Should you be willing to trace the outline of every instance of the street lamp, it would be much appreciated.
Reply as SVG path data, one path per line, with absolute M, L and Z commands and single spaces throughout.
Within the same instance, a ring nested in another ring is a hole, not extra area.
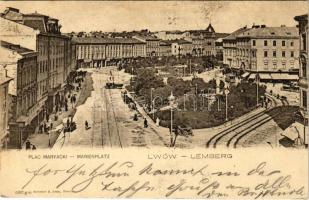
M 150 88 L 150 96 L 151 94 L 150 99 L 151 97 L 150 102 L 151 110 L 153 110 L 153 106 L 154 108 L 153 103 L 153 92 L 154 88 Z
M 187 94 L 184 94 L 184 111 L 186 111 L 185 103 Z
M 172 131 L 173 129 L 173 108 L 175 105 L 175 96 L 174 98 L 173 94 L 171 90 L 171 94 L 168 98 L 171 110 L 171 123 L 170 125 L 171 129 L 170 127 L 171 141 L 171 146 L 173 143 Z
M 256 95 L 257 95 L 256 99 L 257 97 L 256 102 L 257 100 L 256 104 L 257 102 L 256 106 L 258 107 L 259 103 L 259 94 L 258 96 L 259 90 L 259 76 L 257 72 L 256 77 Z
M 226 87 L 224 92 L 225 94 L 226 99 L 225 97 L 226 102 L 226 106 L 225 104 L 226 110 L 226 121 L 228 121 L 228 101 L 227 96 L 229 93 L 229 89 Z

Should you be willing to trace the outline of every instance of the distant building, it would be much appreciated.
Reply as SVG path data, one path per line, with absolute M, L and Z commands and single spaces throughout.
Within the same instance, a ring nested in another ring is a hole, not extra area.
M 152 36 L 135 36 L 131 38 L 133 38 L 145 43 L 146 43 L 146 56 L 148 57 L 159 56 L 160 41 L 161 40 Z
M 162 40 L 173 40 L 182 39 L 190 37 L 190 33 L 187 31 L 160 31 L 156 33 L 153 34 L 156 36 L 156 37 Z
M 192 53 L 192 42 L 185 40 L 184 40 L 180 39 L 182 40 L 177 40 L 171 41 L 172 47 L 172 55 L 178 56 L 185 55 L 191 55 Z
M 159 48 L 159 52 L 158 56 L 160 57 L 164 57 L 171 56 L 172 54 L 172 45 L 170 41 L 160 41 Z
M 236 37 L 243 32 L 249 30 L 246 26 L 235 31 L 226 37 L 224 37 L 222 41 L 223 43 L 223 64 L 224 64 L 231 68 L 235 69 L 239 69 L 239 68 L 236 57 L 237 49 L 237 45 L 236 47 L 237 42 Z
M 9 141 L 8 122 L 8 115 L 9 107 L 10 103 L 8 94 L 9 86 L 9 82 L 13 79 L 9 77 L 8 78 L 6 70 L 7 69 L 3 68 L 7 66 L 0 66 L 0 149 L 6 149 Z
M 146 43 L 136 39 L 128 38 L 105 38 L 83 37 L 76 37 L 72 39 L 76 47 L 76 58 L 77 62 L 81 63 L 85 66 L 92 67 L 103 67 L 107 65 L 107 62 L 112 61 L 119 62 L 122 60 L 126 60 L 134 58 L 142 57 L 146 57 Z
M 216 33 L 212 25 L 210 23 L 207 28 L 204 30 L 199 30 L 189 31 L 190 33 L 190 38 L 192 38 L 193 45 L 193 49 L 192 50 L 194 51 L 193 56 L 197 51 L 197 55 L 199 55 L 201 51 L 202 55 L 211 56 L 215 56 L 216 54 L 215 42 L 216 38 Z
M 2 55 L 1 64 L 7 70 L 7 76 L 14 78 L 9 84 L 8 90 L 9 98 L 9 103 L 8 116 L 10 143 L 13 147 L 20 147 L 22 143 L 28 136 L 28 134 L 33 133 L 38 121 L 34 118 L 36 118 L 38 109 L 37 102 L 37 52 L 14 44 L 3 41 L 1 41 L 0 54 Z M 23 134 L 21 135 L 20 130 L 23 129 Z
M 255 79 L 255 75 L 259 74 L 260 79 L 264 80 L 279 81 L 297 81 L 298 79 L 299 61 L 298 63 L 299 54 L 298 50 L 299 46 L 298 37 L 298 32 L 296 27 L 287 27 L 283 26 L 279 27 L 267 27 L 264 25 L 260 26 L 254 26 L 250 29 L 246 29 L 246 28 L 238 30 L 232 34 L 231 39 L 230 36 L 223 39 L 224 43 L 225 55 L 224 62 L 231 66 L 235 67 L 237 69 L 251 73 L 249 78 Z M 237 54 L 235 55 L 226 54 L 232 52 Z M 235 41 L 234 37 L 236 37 L 236 45 Z M 236 50 L 232 51 L 234 47 Z
M 302 15 L 300 16 L 296 16 L 294 19 L 299 23 L 298 27 L 299 29 L 300 53 L 299 59 L 300 65 L 299 76 L 300 96 L 300 106 L 302 115 L 305 120 L 304 124 L 308 126 L 308 110 L 307 105 L 308 101 L 307 94 L 308 96 L 307 90 L 308 92 L 308 78 L 307 80 L 308 73 L 307 75 L 308 59 L 308 15 Z

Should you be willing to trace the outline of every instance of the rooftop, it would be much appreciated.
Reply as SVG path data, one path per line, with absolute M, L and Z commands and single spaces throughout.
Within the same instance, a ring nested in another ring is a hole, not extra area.
M 0 76 L 0 85 L 1 85 L 12 80 L 13 78 L 8 77 L 4 77 Z
M 298 37 L 298 29 L 295 27 L 287 27 L 283 26 L 279 27 L 267 27 L 263 26 L 265 27 L 256 27 L 252 28 L 247 31 L 243 31 L 243 32 L 237 35 L 237 37 L 244 37 L 263 38 L 267 38 L 272 37 L 270 38 L 287 37 Z
M 5 41 L 1 41 L 1 47 L 14 51 L 20 54 L 26 53 L 30 53 L 34 52 L 33 50 L 23 47 L 22 47 L 19 45 L 13 44 Z
M 136 37 L 146 40 L 151 41 L 151 40 L 155 41 L 159 41 L 159 39 L 155 37 L 151 36 L 147 35 L 149 36 L 143 36 L 137 35 Z
M 235 31 L 222 39 L 225 40 L 234 40 L 237 38 L 235 37 L 242 33 L 250 29 L 246 28 L 248 27 L 243 27 Z
M 74 37 L 73 36 L 72 41 L 76 43 L 95 44 L 144 44 L 144 42 L 142 42 L 136 39 L 130 38 L 108 38 L 90 37 Z
M 178 39 L 176 40 L 170 40 L 171 43 L 186 44 L 190 44 L 193 43 L 187 40 L 182 39 Z

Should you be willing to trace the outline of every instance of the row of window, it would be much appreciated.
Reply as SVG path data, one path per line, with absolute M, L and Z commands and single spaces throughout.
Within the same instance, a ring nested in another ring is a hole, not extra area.
M 272 57 L 277 57 L 277 51 L 272 51 Z M 281 54 L 282 57 L 286 57 L 287 54 L 286 51 L 282 51 Z M 264 51 L 264 57 L 268 57 L 268 51 Z M 294 51 L 290 51 L 290 57 L 294 57 Z
M 281 46 L 284 46 L 282 47 L 286 46 L 286 41 L 284 40 L 281 41 Z M 277 46 L 277 41 L 275 40 L 272 41 L 272 46 Z M 252 46 L 256 46 L 256 40 L 252 40 Z M 264 46 L 268 46 L 268 40 L 264 40 Z M 292 46 L 294 46 L 294 42 L 292 40 L 290 43 L 290 46 L 294 47 Z
M 272 64 L 273 69 L 277 69 L 278 67 L 278 63 L 277 61 L 273 61 Z M 286 65 L 287 65 L 286 61 L 282 61 L 281 64 L 281 69 L 286 69 Z M 264 61 L 264 68 L 267 69 L 268 69 L 269 65 L 269 62 L 268 61 Z M 294 66 L 294 62 L 290 62 L 290 68 L 293 68 Z
M 38 85 L 38 92 L 40 96 L 44 94 L 46 91 L 47 93 L 47 80 L 42 80 L 44 81 L 40 81 Z
M 20 108 L 20 110 L 18 109 L 19 111 L 17 115 L 24 115 L 28 114 L 28 109 L 34 105 L 36 102 L 37 98 L 36 94 L 37 95 L 35 90 L 33 91 L 31 91 L 24 94 L 19 98 L 18 99 L 18 108 Z
M 24 62 L 24 67 L 19 67 L 18 75 L 19 79 L 17 82 L 19 88 L 27 86 L 27 85 L 36 80 L 36 73 L 35 71 L 36 65 L 35 61 L 30 61 L 28 62 Z

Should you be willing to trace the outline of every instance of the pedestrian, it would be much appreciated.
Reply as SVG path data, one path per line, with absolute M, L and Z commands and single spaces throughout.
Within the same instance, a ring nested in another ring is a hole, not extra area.
M 70 125 L 70 121 L 68 117 L 67 120 L 67 124 L 66 122 L 68 128 Z
M 36 146 L 34 145 L 32 145 L 32 150 L 36 150 Z
M 53 128 L 53 123 L 51 121 L 50 126 L 50 130 L 54 129 Z
M 31 144 L 29 140 L 27 140 L 26 143 L 26 150 L 32 149 L 31 148 Z
M 41 129 L 43 129 L 43 125 L 41 124 L 40 123 L 39 130 L 39 134 L 41 134 L 43 130 Z
M 144 128 L 147 128 L 148 126 L 148 122 L 146 118 L 144 118 Z
M 88 123 L 86 119 L 85 124 L 85 130 L 89 129 L 88 128 Z
M 45 134 L 47 131 L 47 126 L 45 122 L 43 126 L 44 132 Z
M 160 121 L 160 120 L 157 116 L 156 121 L 156 126 L 159 127 Z
M 135 113 L 133 119 L 134 121 L 138 121 L 138 118 L 137 113 Z

